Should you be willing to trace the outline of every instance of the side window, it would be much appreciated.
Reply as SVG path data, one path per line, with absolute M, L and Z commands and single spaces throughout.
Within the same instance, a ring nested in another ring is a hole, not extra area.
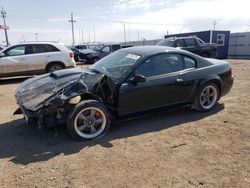
M 46 45 L 49 52 L 54 52 L 59 51 L 57 48 L 49 44 Z
M 5 53 L 6 56 L 15 56 L 24 55 L 25 53 L 25 46 L 24 45 L 22 46 L 18 46 L 14 47 L 7 51 Z
M 113 52 L 120 49 L 120 45 L 112 45 L 112 50 Z
M 48 52 L 48 50 L 46 46 L 47 45 L 39 44 L 37 45 L 33 45 L 33 53 L 44 53 Z
M 196 68 L 196 61 L 193 59 L 189 57 L 185 56 L 184 55 L 185 69 Z
M 176 39 L 174 46 L 179 47 L 185 47 L 185 44 L 183 40 L 181 39 L 177 40 Z
M 224 46 L 225 40 L 225 34 L 218 34 L 217 37 L 217 45 L 220 46 Z
M 143 63 L 139 66 L 135 72 L 135 74 L 140 74 L 146 77 L 158 76 L 159 75 L 175 72 L 183 70 L 181 58 L 179 55 L 175 54 L 163 54 L 161 55 L 157 55 L 152 57 L 148 59 Z
M 80 49 L 87 49 L 87 46 L 85 45 L 78 45 L 76 46 L 75 47 L 75 48 Z
M 101 50 L 104 52 L 110 52 L 110 46 L 106 46 Z
M 185 40 L 186 46 L 188 47 L 192 47 L 196 46 L 196 43 L 194 39 L 192 38 L 188 38 L 186 39 Z

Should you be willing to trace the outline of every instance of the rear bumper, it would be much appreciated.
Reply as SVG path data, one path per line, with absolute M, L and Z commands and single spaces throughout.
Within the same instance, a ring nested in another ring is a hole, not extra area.
M 233 76 L 231 77 L 225 82 L 224 82 L 223 86 L 223 90 L 222 91 L 221 96 L 223 96 L 229 93 L 233 85 L 234 81 L 234 77 Z
M 76 67 L 76 63 L 72 57 L 68 62 L 67 62 L 65 67 L 68 68 L 75 68 Z

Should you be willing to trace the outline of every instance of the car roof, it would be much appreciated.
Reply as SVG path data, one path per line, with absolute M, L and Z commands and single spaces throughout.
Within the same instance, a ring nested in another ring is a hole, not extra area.
M 122 45 L 120 43 L 112 42 L 107 42 L 102 44 L 106 45 Z
M 199 38 L 196 36 L 188 36 L 186 37 L 171 37 L 163 39 L 164 40 L 173 40 L 182 39 L 195 38 Z
M 23 44 L 25 45 L 28 44 L 26 45 L 31 44 L 50 44 L 54 45 L 59 44 L 65 44 L 63 43 L 51 41 L 32 41 L 28 42 L 23 42 L 16 44 L 13 45 L 23 45 Z
M 6 48 L 4 49 L 9 49 L 16 46 L 25 45 L 41 44 L 48 44 L 54 46 L 60 50 L 61 51 L 65 51 L 65 49 L 67 49 L 66 45 L 64 43 L 58 42 L 50 42 L 52 41 L 48 42 L 44 41 L 41 41 L 37 42 L 26 42 L 22 43 L 14 44 L 10 46 L 9 46 Z
M 125 48 L 118 50 L 126 52 L 143 56 L 151 56 L 160 53 L 173 52 L 185 54 L 190 54 L 189 52 L 179 49 L 170 47 L 162 46 L 139 46 L 135 47 Z

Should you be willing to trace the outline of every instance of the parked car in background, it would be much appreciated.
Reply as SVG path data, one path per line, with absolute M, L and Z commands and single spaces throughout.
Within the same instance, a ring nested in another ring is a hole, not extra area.
M 71 47 L 70 46 L 70 50 L 74 52 L 74 60 L 77 62 L 83 62 L 88 64 L 92 64 L 99 60 L 100 58 L 99 56 L 100 54 L 93 50 L 89 49 L 87 49 L 83 51 L 78 50 L 77 48 Z
M 160 42 L 155 45 L 159 46 L 163 46 L 176 47 L 193 53 L 204 57 L 215 58 L 216 58 L 217 51 L 217 47 L 216 44 L 210 43 L 205 43 L 204 41 L 197 37 L 182 37 L 180 38 L 169 38 L 161 40 Z
M 75 45 L 74 47 L 79 50 L 82 50 L 89 49 L 89 45 L 87 44 L 77 44 L 79 45 Z
M 82 58 L 75 57 L 76 62 L 77 61 L 84 62 L 91 64 L 95 63 L 95 62 L 104 57 L 122 48 L 127 48 L 132 46 L 121 46 L 121 44 L 117 43 L 105 43 L 107 44 L 99 43 L 90 43 L 92 44 L 88 44 L 89 49 L 81 49 L 74 50 L 75 54 L 81 54 L 81 56 Z M 78 52 L 76 51 L 78 50 Z
M 53 126 L 57 124 L 67 123 L 68 131 L 73 138 L 87 140 L 95 138 L 107 132 L 110 126 L 112 120 L 128 118 L 136 115 L 154 110 L 179 106 L 190 106 L 198 111 L 205 112 L 212 109 L 220 98 L 229 92 L 233 84 L 233 78 L 231 68 L 228 62 L 219 60 L 204 58 L 183 50 L 168 47 L 152 46 L 145 46 L 122 49 L 113 53 L 97 62 L 88 69 L 73 69 L 57 71 L 50 74 L 44 75 L 29 79 L 24 82 L 17 88 L 15 96 L 21 111 L 17 109 L 16 113 L 23 113 L 26 119 L 27 124 L 38 126 L 42 128 L 46 126 Z
M 101 48 L 97 49 L 95 49 L 96 51 L 100 53 L 100 58 L 102 58 L 122 48 L 121 44 L 117 43 L 108 43 L 104 44 Z
M 10 46 L 0 52 L 0 77 L 10 76 L 29 75 L 39 74 L 67 68 L 71 68 L 76 67 L 75 61 L 74 60 L 74 56 L 73 52 L 68 49 L 65 45 L 61 43 L 51 42 L 31 42 L 27 43 L 24 43 Z
M 7 47 L 5 46 L 0 44 L 0 51 L 1 51 Z

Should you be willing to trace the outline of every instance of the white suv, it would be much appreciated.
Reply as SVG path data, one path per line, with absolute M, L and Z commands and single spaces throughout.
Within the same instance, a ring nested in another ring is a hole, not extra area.
M 72 68 L 76 66 L 74 59 L 74 55 L 72 51 L 68 50 L 68 49 L 65 45 L 61 43 L 51 42 L 32 42 L 28 43 L 24 43 L 11 46 L 1 51 L 0 56 L 0 77 L 10 76 L 29 75 L 40 74 L 66 68 Z

